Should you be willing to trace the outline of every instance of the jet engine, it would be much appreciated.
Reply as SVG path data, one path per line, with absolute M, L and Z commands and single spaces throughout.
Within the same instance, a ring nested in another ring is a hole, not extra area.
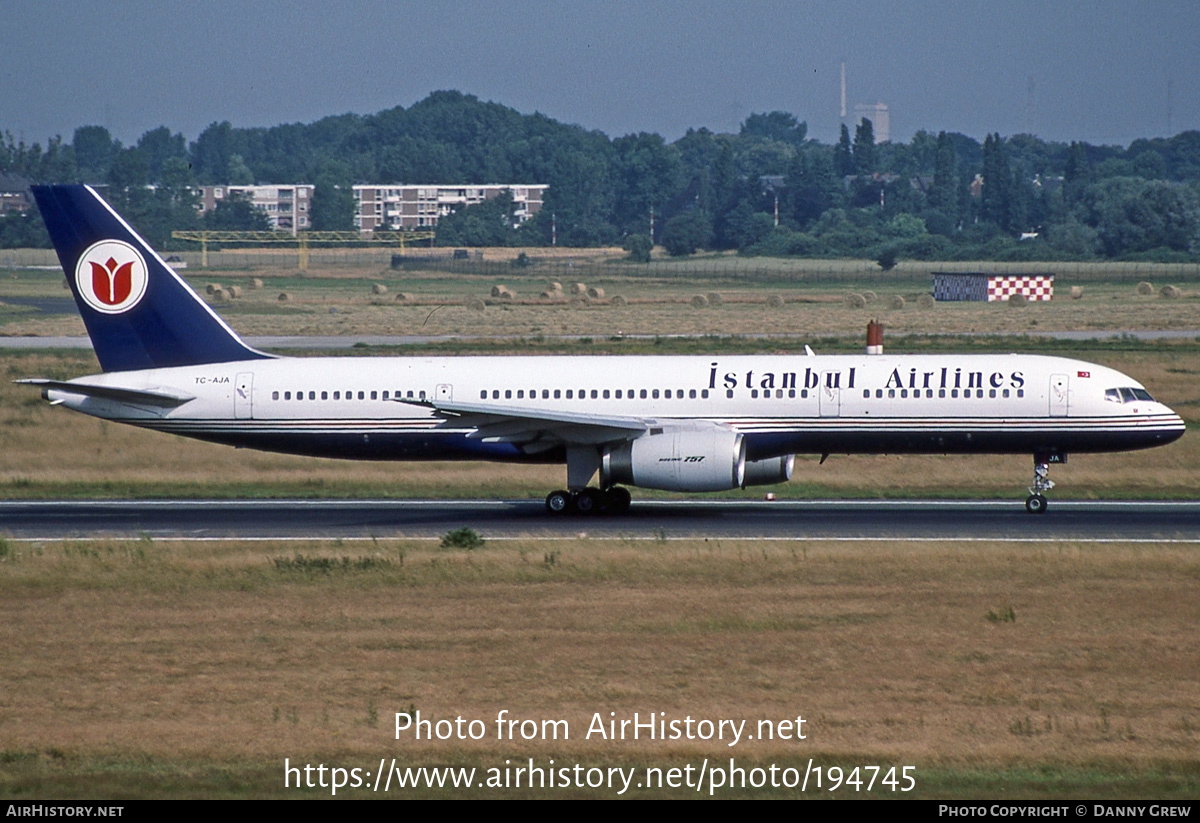
M 606 448 L 602 454 L 601 477 L 604 485 L 621 484 L 664 490 L 695 492 L 729 490 L 743 486 L 746 466 L 744 436 L 723 426 L 715 425 L 670 429 L 655 428 L 637 439 Z
M 792 454 L 755 461 L 746 461 L 742 487 L 761 485 L 772 485 L 789 481 L 792 476 L 795 458 Z

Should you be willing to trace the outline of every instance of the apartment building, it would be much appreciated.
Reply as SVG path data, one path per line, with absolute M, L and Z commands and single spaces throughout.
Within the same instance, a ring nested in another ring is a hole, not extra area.
M 471 184 L 467 185 L 407 184 L 377 185 L 354 185 L 355 211 L 355 224 L 360 231 L 367 232 L 377 229 L 428 229 L 436 226 L 439 219 L 459 209 L 497 197 L 506 190 L 511 192 L 515 206 L 515 216 L 518 223 L 524 222 L 541 210 L 547 185 L 539 184 Z
M 242 196 L 265 213 L 273 230 L 289 232 L 294 235 L 300 230 L 311 229 L 310 211 L 314 186 L 307 184 L 292 185 L 225 185 L 201 187 L 200 215 L 216 208 L 219 202 L 231 196 Z

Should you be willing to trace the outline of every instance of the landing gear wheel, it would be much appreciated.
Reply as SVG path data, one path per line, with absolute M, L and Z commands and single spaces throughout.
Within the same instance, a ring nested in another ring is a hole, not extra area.
M 1025 502 L 1025 506 L 1028 512 L 1032 514 L 1044 514 L 1047 505 L 1047 501 L 1045 497 L 1039 494 L 1034 494 L 1029 496 Z
M 629 510 L 631 503 L 631 495 L 629 491 L 622 487 L 611 487 L 606 493 L 608 500 L 608 510 L 614 514 L 624 514 Z
M 556 490 L 547 495 L 545 502 L 546 507 L 549 512 L 553 514 L 562 514 L 567 513 L 573 510 L 574 506 L 571 494 L 564 490 Z
M 585 515 L 597 514 L 601 511 L 604 500 L 602 493 L 598 489 L 588 488 L 580 491 L 576 494 L 574 502 L 575 510 L 579 513 Z

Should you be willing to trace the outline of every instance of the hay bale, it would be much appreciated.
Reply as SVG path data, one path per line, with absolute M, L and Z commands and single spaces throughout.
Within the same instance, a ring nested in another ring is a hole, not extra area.
M 605 289 L 598 287 L 589 287 L 586 292 L 586 295 L 591 299 L 603 299 L 605 295 Z
M 509 291 L 508 286 L 501 284 L 496 284 L 491 289 L 490 296 L 494 298 L 499 298 Z
M 242 287 L 234 285 L 229 287 L 228 292 L 231 299 L 236 299 L 242 297 Z
M 289 293 L 285 292 L 281 292 L 278 296 L 277 300 L 280 302 L 288 302 L 292 299 Z
M 586 295 L 587 291 L 587 286 L 583 283 L 574 283 L 572 286 L 571 293 L 574 295 Z
M 229 294 L 223 287 L 217 287 L 211 294 L 213 302 L 224 302 L 229 299 Z
M 1071 286 L 1069 294 L 1072 300 L 1078 300 L 1082 298 L 1083 294 L 1083 288 L 1080 286 Z
M 260 278 L 252 278 L 248 284 L 247 288 L 251 290 L 257 290 L 263 288 L 263 280 Z
M 780 295 L 775 294 L 767 298 L 767 305 L 772 308 L 779 308 L 783 307 L 785 303 L 784 298 Z
M 890 309 L 897 310 L 903 309 L 905 307 L 906 303 L 905 299 L 900 295 L 893 295 L 889 300 L 888 304 Z
M 1026 296 L 1022 294 L 1014 294 L 1008 297 L 1007 303 L 1013 307 L 1023 307 L 1028 303 Z
M 561 293 L 563 289 L 561 282 L 553 281 L 548 283 L 546 289 L 547 292 L 556 293 L 554 292 Z
M 397 292 L 394 298 L 395 302 L 411 302 L 415 299 L 413 294 L 405 292 Z
M 918 307 L 925 310 L 934 308 L 936 301 L 934 297 L 930 294 L 926 293 L 919 296 L 917 302 Z
M 627 300 L 623 296 L 617 295 L 612 298 L 610 302 L 612 306 L 623 307 L 627 305 Z
M 1167 285 L 1162 288 L 1161 293 L 1162 298 L 1167 299 L 1179 299 L 1182 295 L 1182 291 L 1177 287 L 1173 285 Z
M 867 304 L 865 299 L 862 294 L 856 293 L 851 293 L 844 296 L 844 304 L 849 308 L 858 309 L 864 308 Z
M 1154 288 L 1152 284 L 1143 280 L 1136 286 L 1135 293 L 1142 296 L 1148 296 L 1154 294 Z
M 720 306 L 723 302 L 723 295 L 718 292 L 711 292 L 706 295 L 708 301 L 711 306 Z
M 388 293 L 388 288 L 385 284 L 377 283 L 372 286 L 372 293 L 375 295 L 384 295 Z
M 221 288 L 220 284 L 216 283 L 207 283 L 205 287 L 205 292 L 209 295 L 213 295 L 217 289 Z
M 482 298 L 476 297 L 467 300 L 466 307 L 470 310 L 478 312 L 483 312 L 486 308 L 486 304 Z
M 876 293 L 870 290 L 867 290 L 861 293 L 869 305 L 874 302 L 878 299 L 878 298 Z
M 705 295 L 697 294 L 691 298 L 690 304 L 695 308 L 703 308 L 708 306 L 709 302 Z

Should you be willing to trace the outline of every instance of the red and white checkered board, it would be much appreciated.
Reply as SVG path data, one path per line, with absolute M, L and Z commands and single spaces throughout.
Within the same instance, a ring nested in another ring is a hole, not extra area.
M 1053 279 L 1045 276 L 1019 276 L 1015 277 L 997 277 L 989 278 L 988 285 L 988 302 L 1007 301 L 1012 295 L 1019 294 L 1024 295 L 1029 301 L 1050 301 L 1053 296 Z

